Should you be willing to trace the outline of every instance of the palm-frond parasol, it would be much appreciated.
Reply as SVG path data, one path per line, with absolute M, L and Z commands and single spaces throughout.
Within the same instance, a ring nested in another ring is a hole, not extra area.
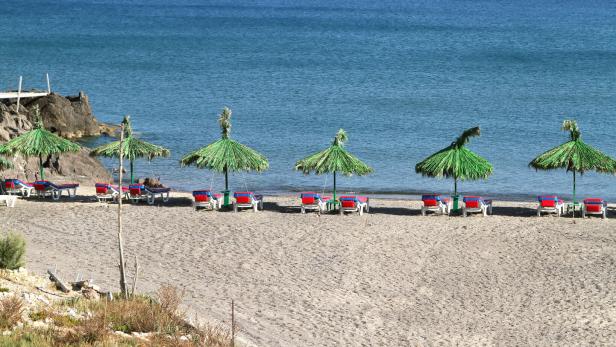
M 166 157 L 170 155 L 170 151 L 162 146 L 155 145 L 139 139 L 133 134 L 130 118 L 129 116 L 125 116 L 123 120 L 124 128 L 123 157 L 128 159 L 130 163 L 130 174 L 131 183 L 134 183 L 134 161 L 139 158 L 147 158 L 149 161 L 155 157 Z M 94 149 L 90 153 L 91 156 L 113 157 L 119 157 L 120 153 L 120 141 L 115 141 L 110 143 L 102 145 Z
M 575 206 L 576 182 L 576 172 L 582 174 L 587 171 L 594 171 L 602 173 L 616 173 L 616 161 L 612 158 L 591 146 L 583 142 L 581 138 L 581 132 L 575 120 L 564 120 L 561 130 L 570 132 L 570 141 L 564 143 L 545 152 L 534 159 L 529 164 L 529 166 L 538 170 L 564 169 L 573 173 L 573 202 Z
M 258 152 L 230 138 L 231 123 L 230 120 L 232 112 L 229 108 L 225 107 L 219 117 L 219 124 L 221 128 L 221 139 L 206 146 L 189 153 L 184 156 L 180 162 L 182 166 L 188 166 L 193 165 L 199 168 L 204 168 L 224 173 L 225 177 L 225 191 L 229 191 L 228 180 L 228 172 L 251 171 L 261 172 L 269 169 L 269 164 L 267 158 Z M 228 199 L 226 194 L 225 205 L 228 205 Z
M 43 157 L 47 157 L 51 155 L 69 152 L 79 152 L 80 146 L 53 133 L 46 130 L 43 125 L 40 115 L 40 111 L 37 105 L 34 110 L 36 119 L 34 129 L 12 139 L 8 142 L 0 146 L 0 154 L 6 154 L 11 155 L 20 154 L 26 157 L 39 157 L 39 168 L 41 179 L 44 179 Z
M 336 174 L 340 173 L 347 176 L 356 175 L 361 176 L 373 172 L 373 169 L 351 154 L 344 148 L 344 144 L 348 139 L 346 132 L 341 128 L 336 135 L 331 146 L 324 150 L 313 154 L 295 163 L 295 170 L 302 171 L 305 175 L 313 172 L 317 175 L 327 173 L 333 173 L 334 180 L 333 182 L 334 186 L 333 190 L 334 200 L 336 199 Z
M 453 142 L 447 147 L 433 154 L 415 165 L 415 171 L 423 176 L 440 178 L 442 177 L 454 179 L 454 195 L 457 195 L 457 181 L 485 179 L 491 175 L 493 171 L 492 165 L 485 159 L 465 147 L 471 137 L 480 136 L 480 127 L 475 127 L 466 130 Z

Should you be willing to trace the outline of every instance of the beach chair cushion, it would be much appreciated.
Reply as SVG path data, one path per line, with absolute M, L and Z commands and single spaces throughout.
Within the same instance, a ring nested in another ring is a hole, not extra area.
M 541 207 L 548 208 L 554 208 L 560 201 L 557 196 L 539 196 L 538 199 Z
M 301 197 L 302 203 L 304 205 L 313 205 L 317 203 L 317 200 L 321 199 L 317 193 L 309 192 L 304 192 L 306 193 L 302 193 L 300 197 Z
M 356 205 L 358 201 L 356 197 L 354 196 L 341 196 L 339 199 L 343 208 L 356 208 Z
M 131 196 L 139 196 L 143 194 L 143 192 L 141 191 L 145 190 L 145 186 L 143 185 L 136 184 L 133 184 L 129 185 L 129 191 Z
M 605 203 L 605 201 L 603 199 L 599 198 L 588 198 L 584 200 L 584 204 L 591 205 L 604 205 Z
M 605 201 L 603 199 L 597 198 L 588 198 L 583 201 L 587 212 L 596 213 L 600 213 L 602 212 L 605 205 Z
M 481 206 L 481 197 L 477 196 L 465 196 L 463 199 L 464 204 L 465 202 L 465 207 L 473 209 L 478 208 Z
M 108 194 L 108 193 L 111 188 L 112 187 L 108 184 L 104 183 L 97 183 L 95 184 L 96 194 L 102 195 L 104 194 Z
M 34 187 L 36 191 L 43 191 L 47 190 L 48 187 L 50 187 L 50 182 L 46 181 L 35 181 L 33 184 Z
M 428 194 L 426 195 L 422 195 L 422 200 L 425 207 L 434 207 L 439 206 L 440 196 L 435 194 Z
M 210 201 L 213 197 L 212 193 L 208 190 L 201 190 L 197 191 L 193 191 L 193 193 L 192 193 L 195 200 L 195 201 L 200 202 L 206 202 Z
M 147 192 L 158 194 L 159 193 L 165 193 L 170 192 L 171 188 L 165 187 L 151 188 L 153 187 L 144 187 Z
M 241 204 L 251 204 L 253 199 L 253 192 L 235 192 L 234 195 L 235 200 L 236 198 L 236 203 Z

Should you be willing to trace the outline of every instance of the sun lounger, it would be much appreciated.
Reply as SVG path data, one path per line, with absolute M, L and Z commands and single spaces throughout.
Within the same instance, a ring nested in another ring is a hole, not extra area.
M 15 194 L 19 194 L 25 197 L 29 197 L 34 189 L 33 183 L 24 182 L 18 179 L 6 179 L 4 182 L 4 186 L 5 192 L 9 195 Z
M 202 207 L 207 208 L 214 210 L 220 209 L 222 206 L 222 194 L 215 194 L 208 190 L 197 190 L 192 192 L 193 197 L 194 199 L 193 203 L 193 207 L 197 210 Z
M 118 186 L 114 186 L 108 183 L 96 183 L 95 185 L 96 193 L 96 197 L 99 202 L 103 202 L 116 201 L 120 195 L 120 190 Z M 122 187 L 122 191 L 126 196 L 129 190 L 128 187 Z
M 603 199 L 597 198 L 588 198 L 583 201 L 582 211 L 582 215 L 583 219 L 587 215 L 601 215 L 601 218 L 605 219 L 607 214 L 607 203 Z
M 233 208 L 236 213 L 241 208 L 252 208 L 256 213 L 259 208 L 263 209 L 263 195 L 256 195 L 252 192 L 234 192 L 234 198 L 235 200 L 233 204 Z
M 563 201 L 554 195 L 548 195 L 546 196 L 538 196 L 538 200 L 537 215 L 541 217 L 541 213 L 556 213 L 560 217 L 564 212 L 564 207 L 565 205 Z
M 301 213 L 304 214 L 308 210 L 315 210 L 320 213 L 326 210 L 326 203 L 329 197 L 321 197 L 318 193 L 312 192 L 304 192 L 300 194 L 301 202 Z
M 37 181 L 33 183 L 36 194 L 40 197 L 50 197 L 54 200 L 59 200 L 63 192 L 67 192 L 67 194 L 70 198 L 74 198 L 76 195 L 76 191 L 79 186 L 79 183 L 56 184 L 48 181 Z
M 0 195 L 0 203 L 3 203 L 8 207 L 14 208 L 17 198 L 17 196 L 15 195 Z
M 167 202 L 169 199 L 170 188 L 156 188 L 148 187 L 144 185 L 140 184 L 130 184 L 129 187 L 129 198 L 133 203 L 137 203 L 142 200 L 146 200 L 148 204 L 153 205 L 157 197 L 161 198 L 163 202 Z
M 423 205 L 421 209 L 421 213 L 424 217 L 428 211 L 432 211 L 437 212 L 441 214 L 449 214 L 451 209 L 451 203 L 450 199 L 441 197 L 439 194 L 426 194 L 422 195 L 422 199 Z
M 484 217 L 492 213 L 492 200 L 486 200 L 478 196 L 463 196 L 463 204 L 462 208 L 463 216 L 466 217 L 470 213 L 482 213 Z
M 342 215 L 346 212 L 357 212 L 361 216 L 364 212 L 369 212 L 369 198 L 364 196 L 349 195 L 349 196 L 339 196 L 340 206 L 340 214 Z

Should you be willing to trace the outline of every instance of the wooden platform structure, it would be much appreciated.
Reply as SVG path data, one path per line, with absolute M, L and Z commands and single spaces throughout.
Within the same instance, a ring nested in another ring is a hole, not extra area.
M 46 74 L 47 91 L 43 91 L 33 90 L 26 92 L 22 92 L 22 86 L 23 78 L 21 75 L 19 78 L 18 90 L 16 91 L 0 92 L 0 99 L 17 99 L 17 110 L 19 110 L 20 99 L 25 98 L 29 98 L 45 96 L 50 95 L 51 91 L 49 76 L 50 75 Z

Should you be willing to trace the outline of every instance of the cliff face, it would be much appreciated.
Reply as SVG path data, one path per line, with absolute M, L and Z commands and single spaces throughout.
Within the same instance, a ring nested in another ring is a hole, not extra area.
M 0 143 L 5 142 L 31 129 L 35 120 L 33 111 L 35 106 L 39 106 L 43 122 L 47 129 L 61 136 L 74 140 L 84 136 L 96 136 L 113 131 L 109 126 L 99 123 L 93 115 L 86 95 L 81 92 L 78 96 L 66 97 L 56 94 L 52 94 L 44 97 L 22 100 L 18 114 L 15 102 L 9 103 L 0 103 Z M 89 149 L 83 148 L 79 153 L 71 153 L 43 158 L 47 177 L 51 180 L 94 183 L 94 181 L 109 181 L 111 178 L 109 173 L 97 159 L 89 157 Z M 16 168 L 2 172 L 3 177 L 14 177 L 31 181 L 38 170 L 38 158 L 25 158 L 18 156 L 12 159 Z

